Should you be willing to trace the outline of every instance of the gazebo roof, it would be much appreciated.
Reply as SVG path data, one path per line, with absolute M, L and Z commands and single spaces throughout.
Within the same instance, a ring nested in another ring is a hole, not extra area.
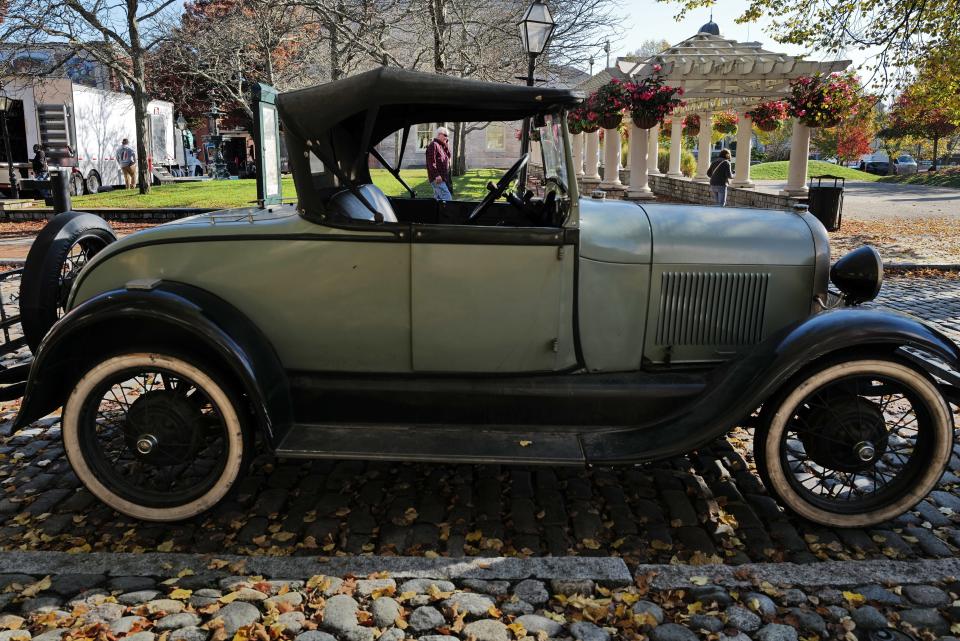
M 740 42 L 702 31 L 692 37 L 642 61 L 618 59 L 616 66 L 603 71 L 581 85 L 583 90 L 593 90 L 612 79 L 644 78 L 654 74 L 654 66 L 659 64 L 667 85 L 683 87 L 686 106 L 676 113 L 724 110 L 751 105 L 784 97 L 788 94 L 790 81 L 800 76 L 841 71 L 851 65 L 849 60 L 819 62 L 765 50 L 756 42 Z

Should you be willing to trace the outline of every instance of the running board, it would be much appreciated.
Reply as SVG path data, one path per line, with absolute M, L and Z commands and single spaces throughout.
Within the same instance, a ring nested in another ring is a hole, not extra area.
M 298 424 L 291 427 L 276 451 L 277 457 L 298 458 L 318 458 L 473 463 L 505 463 L 579 465 L 586 463 L 577 433 L 544 431 L 544 427 L 494 429 L 484 425 L 400 425 L 354 424 L 350 425 Z

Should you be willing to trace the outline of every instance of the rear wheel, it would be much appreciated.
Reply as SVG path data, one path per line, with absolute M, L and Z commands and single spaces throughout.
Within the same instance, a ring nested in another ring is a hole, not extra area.
M 79 173 L 71 173 L 70 180 L 70 192 L 71 196 L 79 196 L 84 194 L 84 181 L 82 175 Z
M 95 171 L 91 171 L 85 182 L 86 192 L 88 194 L 95 194 L 100 191 L 102 184 L 99 174 Z
M 76 384 L 63 410 L 63 438 L 67 457 L 77 476 L 94 495 L 112 508 L 131 517 L 152 521 L 178 521 L 203 513 L 227 495 L 243 471 L 249 447 L 242 424 L 240 407 L 229 386 L 218 380 L 216 373 L 174 355 L 142 352 L 124 354 L 108 358 L 90 369 Z
M 893 359 L 857 359 L 829 365 L 807 375 L 767 411 L 762 426 L 756 431 L 754 451 L 758 470 L 766 486 L 787 508 L 812 521 L 834 527 L 867 527 L 892 519 L 913 507 L 936 486 L 949 459 L 953 442 L 953 424 L 951 411 L 934 383 L 911 366 Z

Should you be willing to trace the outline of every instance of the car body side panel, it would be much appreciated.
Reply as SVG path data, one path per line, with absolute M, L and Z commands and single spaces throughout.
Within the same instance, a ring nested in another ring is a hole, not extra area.
M 647 264 L 651 263 L 652 247 L 652 239 L 650 223 L 644 211 L 634 203 L 614 200 L 604 201 L 584 197 L 580 202 L 580 256 L 595 261 L 636 264 Z
M 572 333 L 563 329 L 573 323 L 569 305 L 561 305 L 561 293 L 572 297 L 572 271 L 559 258 L 557 245 L 490 245 L 415 243 L 412 248 L 412 345 L 414 370 L 420 372 L 463 372 L 486 373 L 545 372 L 566 368 L 575 364 Z M 562 309 L 569 310 L 563 319 Z
M 112 251 L 109 257 L 98 257 L 97 267 L 86 272 L 74 295 L 74 306 L 102 291 L 119 288 L 132 280 L 157 278 L 185 283 L 217 294 L 251 319 L 267 336 L 287 369 L 320 370 L 351 372 L 409 372 L 411 368 L 410 335 L 410 246 L 407 242 L 378 241 L 375 237 L 344 236 L 342 241 L 319 235 L 311 239 L 295 236 L 258 234 L 236 235 L 224 234 L 206 239 L 185 237 L 186 242 L 166 242 Z M 326 229 L 309 223 L 315 232 Z
M 643 352 L 649 290 L 650 266 L 641 264 L 611 263 L 581 258 L 579 264 L 579 323 L 583 356 L 587 370 L 598 372 L 633 371 L 640 368 Z

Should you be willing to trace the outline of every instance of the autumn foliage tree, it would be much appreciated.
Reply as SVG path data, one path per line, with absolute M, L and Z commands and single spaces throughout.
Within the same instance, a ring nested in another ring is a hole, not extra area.
M 838 126 L 831 128 L 819 128 L 814 131 L 812 141 L 821 154 L 827 157 L 835 157 L 838 163 L 842 165 L 872 151 L 871 145 L 875 132 L 871 118 L 859 117 L 842 121 Z
M 937 168 L 938 145 L 940 140 L 951 135 L 957 130 L 960 123 L 960 97 L 944 90 L 944 85 L 949 85 L 953 82 L 940 66 L 928 65 L 920 70 L 915 80 L 896 99 L 890 115 L 890 125 L 888 135 L 901 137 L 910 136 L 933 141 L 933 169 Z

